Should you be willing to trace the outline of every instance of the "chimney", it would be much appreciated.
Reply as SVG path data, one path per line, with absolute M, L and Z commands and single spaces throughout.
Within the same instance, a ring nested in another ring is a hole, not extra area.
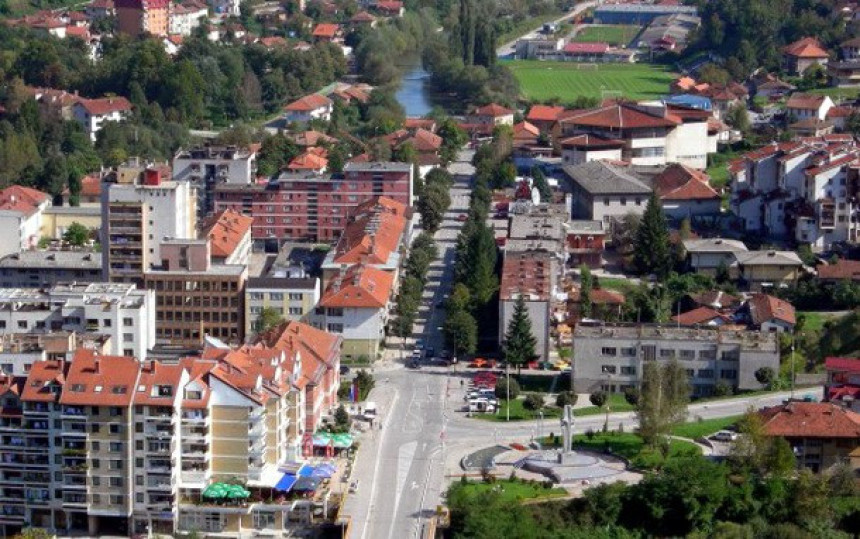
M 151 361 L 150 359 L 150 368 L 151 372 L 155 372 L 156 368 L 156 360 L 152 359 Z
M 96 359 L 94 362 L 93 371 L 95 374 L 99 374 L 100 370 L 100 360 Z

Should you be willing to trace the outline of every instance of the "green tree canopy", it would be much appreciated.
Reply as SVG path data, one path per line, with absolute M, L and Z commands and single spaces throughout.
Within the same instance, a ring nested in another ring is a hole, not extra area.
M 503 347 L 505 361 L 510 365 L 520 368 L 536 356 L 537 340 L 532 332 L 532 327 L 524 297 L 520 294 L 516 300 L 511 318 L 508 324 Z
M 636 232 L 634 248 L 634 262 L 639 272 L 643 274 L 654 274 L 661 279 L 666 277 L 673 266 L 668 225 L 664 215 L 659 197 L 655 190 L 649 198 L 646 208 Z
M 90 238 L 90 231 L 83 225 L 77 222 L 72 222 L 63 234 L 63 240 L 74 246 L 83 246 Z

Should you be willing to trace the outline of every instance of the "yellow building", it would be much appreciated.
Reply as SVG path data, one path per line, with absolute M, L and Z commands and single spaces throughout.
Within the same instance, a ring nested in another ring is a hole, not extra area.
M 52 206 L 43 211 L 41 224 L 40 237 L 45 238 L 60 239 L 72 223 L 78 223 L 91 230 L 100 230 L 102 222 L 101 215 L 101 210 L 99 206 L 80 206 L 76 207 L 66 206 Z

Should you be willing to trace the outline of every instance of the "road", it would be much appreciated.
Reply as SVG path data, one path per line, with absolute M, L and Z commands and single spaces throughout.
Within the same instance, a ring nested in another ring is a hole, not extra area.
M 515 46 L 517 40 L 529 37 L 534 37 L 543 26 L 540 26 L 513 40 L 502 45 L 497 48 L 497 57 L 512 57 L 515 52 Z M 597 1 L 580 2 L 569 12 L 555 20 L 551 23 L 559 24 L 575 17 L 582 12 L 597 5 Z
M 397 352 L 391 365 L 376 370 L 377 387 L 371 394 L 379 409 L 382 427 L 362 437 L 353 474 L 359 483 L 359 492 L 347 498 L 343 513 L 352 516 L 351 537 L 355 539 L 402 539 L 419 536 L 423 524 L 439 502 L 444 486 L 444 437 L 446 418 L 445 403 L 448 375 L 445 369 L 405 370 Z M 451 190 L 451 205 L 436 236 L 439 255 L 430 266 L 417 321 L 414 328 L 414 338 L 422 338 L 427 347 L 442 350 L 443 339 L 439 328 L 444 320 L 444 311 L 435 307 L 450 291 L 453 274 L 456 239 L 462 224 L 456 217 L 467 210 L 469 201 L 469 183 L 473 170 L 469 162 L 474 152 L 463 152 L 449 168 L 456 181 Z M 409 355 L 412 351 L 407 349 L 403 355 Z

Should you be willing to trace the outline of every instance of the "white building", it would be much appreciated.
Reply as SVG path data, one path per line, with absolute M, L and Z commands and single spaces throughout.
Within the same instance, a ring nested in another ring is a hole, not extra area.
M 204 5 L 188 2 L 190 3 L 178 4 L 173 4 L 168 17 L 168 33 L 171 35 L 190 36 L 193 30 L 202 24 L 208 16 L 208 8 Z
M 825 121 L 828 111 L 835 105 L 829 96 L 822 96 L 794 93 L 788 100 L 786 104 L 786 113 L 791 116 L 796 120 L 816 119 Z
M 43 213 L 51 204 L 50 196 L 37 190 L 18 185 L 14 185 L 0 191 L 0 227 L 4 232 L 0 237 L 0 256 L 3 256 L 34 248 L 39 244 Z
M 557 59 L 564 45 L 564 40 L 560 38 L 532 38 L 530 39 L 519 39 L 516 43 L 516 57 L 519 59 Z
M 105 122 L 118 122 L 124 120 L 132 109 L 131 103 L 125 97 L 107 97 L 96 99 L 79 99 L 73 106 L 73 118 L 80 123 L 93 142 L 95 142 L 97 134 Z
M 219 184 L 237 184 L 246 185 L 252 183 L 256 172 L 257 154 L 256 150 L 231 146 L 203 146 L 178 151 L 173 158 L 172 169 L 172 180 L 189 182 L 196 187 L 199 196 L 198 207 L 202 214 L 208 214 L 214 208 L 212 199 L 215 186 Z
M 153 291 L 138 290 L 131 284 L 90 283 L 58 285 L 46 291 L 18 288 L 0 290 L 0 331 L 12 331 L 20 333 L 39 333 L 55 331 L 74 331 L 80 333 L 92 333 L 110 335 L 111 354 L 134 356 L 139 359 L 145 358 L 149 349 L 155 344 L 155 300 Z
M 333 109 L 333 103 L 328 97 L 318 94 L 310 94 L 284 106 L 284 120 L 288 123 L 306 123 L 316 119 L 326 121 L 330 120 Z

